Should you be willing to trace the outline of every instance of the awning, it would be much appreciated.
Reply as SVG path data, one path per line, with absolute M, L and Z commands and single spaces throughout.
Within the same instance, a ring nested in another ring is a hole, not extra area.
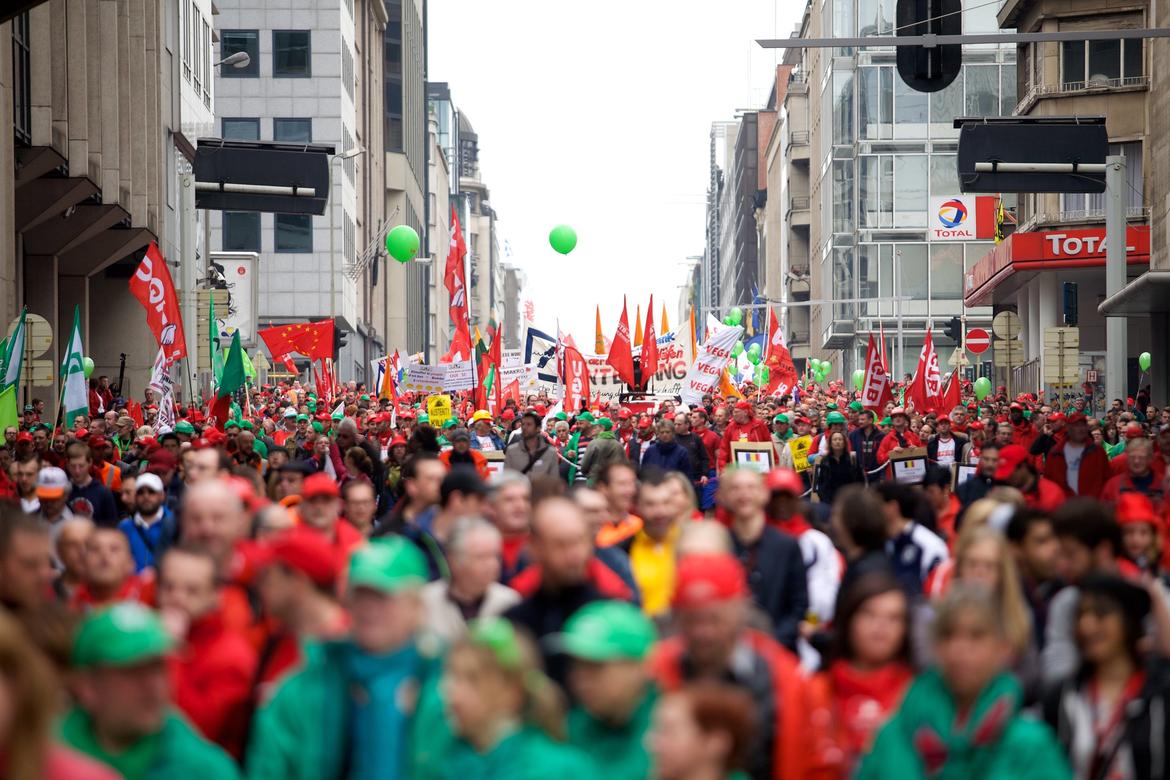
M 1162 270 L 1150 270 L 1128 284 L 1119 292 L 1103 301 L 1097 309 L 1102 316 L 1147 316 L 1153 313 L 1170 313 L 1170 271 Z

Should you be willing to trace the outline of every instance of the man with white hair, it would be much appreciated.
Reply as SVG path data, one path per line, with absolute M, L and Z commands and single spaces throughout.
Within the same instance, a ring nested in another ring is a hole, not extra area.
M 438 580 L 430 583 L 422 589 L 422 598 L 429 628 L 434 634 L 448 642 L 453 642 L 465 634 L 468 622 L 474 619 L 499 616 L 520 601 L 519 593 L 498 582 L 501 566 L 502 535 L 496 527 L 482 518 L 465 518 L 456 522 L 448 543 L 448 559 L 451 575 L 450 581 Z

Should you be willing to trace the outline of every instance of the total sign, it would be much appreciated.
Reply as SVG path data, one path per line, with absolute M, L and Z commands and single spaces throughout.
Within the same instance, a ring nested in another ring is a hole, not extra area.
M 995 215 L 997 198 L 993 196 L 966 196 L 932 198 L 929 203 L 928 222 L 928 239 L 935 241 L 969 241 L 991 239 L 995 237 Z

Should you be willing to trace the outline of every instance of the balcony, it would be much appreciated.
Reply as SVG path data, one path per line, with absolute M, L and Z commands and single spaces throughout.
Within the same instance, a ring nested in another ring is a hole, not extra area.
M 1030 86 L 1025 94 L 1019 101 L 1014 112 L 1018 115 L 1026 115 L 1039 100 L 1060 97 L 1068 97 L 1089 96 L 1104 93 L 1136 92 L 1149 89 L 1149 77 L 1144 75 L 1124 78 L 1096 78 L 1085 81 L 1064 82 L 1057 84 L 1035 84 Z
M 856 330 L 856 324 L 854 320 L 834 319 L 829 326 L 823 331 L 821 349 L 843 349 L 851 346 Z
M 786 216 L 786 220 L 790 228 L 801 228 L 807 230 L 810 225 L 810 198 L 807 196 L 795 196 L 790 198 Z
M 789 133 L 786 147 L 784 151 L 785 157 L 791 162 L 802 162 L 807 165 L 809 159 L 810 151 L 809 142 L 810 138 L 809 131 L 805 130 L 797 130 Z
M 1105 219 L 1104 208 L 1099 209 L 1073 210 L 1064 210 L 1057 212 L 1046 212 L 1034 215 L 1018 226 L 1014 232 L 1029 232 L 1048 227 L 1062 225 L 1077 225 L 1086 224 L 1090 225 L 1103 224 Z M 1126 218 L 1128 222 L 1148 223 L 1150 218 L 1150 208 L 1131 206 L 1126 208 Z

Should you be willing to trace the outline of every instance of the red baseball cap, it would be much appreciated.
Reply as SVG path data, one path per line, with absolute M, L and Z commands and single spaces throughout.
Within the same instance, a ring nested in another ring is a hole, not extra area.
M 340 491 L 337 482 L 327 474 L 320 472 L 308 476 L 304 481 L 301 492 L 302 498 L 306 500 L 317 497 L 340 497 Z
M 1066 422 L 1070 425 L 1078 423 L 1086 423 L 1088 418 L 1083 412 L 1073 412 L 1067 416 Z
M 647 417 L 642 417 L 638 423 L 637 427 L 641 430 L 649 429 L 652 425 L 651 420 Z
M 740 400 L 735 403 L 734 409 L 746 411 L 751 412 L 753 408 L 751 403 L 745 400 Z
M 803 495 L 805 489 L 802 480 L 794 470 L 786 468 L 776 468 L 767 473 L 765 481 L 767 489 L 771 492 L 788 492 L 795 496 Z
M 675 588 L 671 605 L 680 609 L 703 607 L 738 599 L 749 593 L 746 575 L 738 559 L 728 553 L 718 554 L 701 554 L 684 556 L 678 563 Z
M 268 546 L 267 564 L 277 563 L 304 574 L 317 586 L 328 589 L 334 586 L 339 574 L 339 559 L 323 534 L 305 527 L 296 527 L 280 534 L 271 540 Z
M 178 468 L 178 458 L 170 451 L 164 448 L 160 448 L 151 453 L 148 459 L 147 471 L 158 474 Z
M 998 481 L 1006 481 L 1016 470 L 1020 464 L 1026 462 L 1029 457 L 1028 450 L 1021 445 L 1013 444 L 1005 447 L 1000 450 L 997 469 L 993 478 Z
M 1127 424 L 1125 428 L 1125 437 L 1128 439 L 1142 438 L 1144 436 L 1144 432 L 1140 423 L 1135 421 Z
M 26 431 L 18 433 L 16 439 L 16 443 L 33 443 L 33 437 L 31 433 Z M 91 446 L 97 446 L 93 445 L 91 442 Z
M 1115 512 L 1115 518 L 1120 525 L 1143 523 L 1148 523 L 1160 529 L 1161 524 L 1151 501 L 1146 495 L 1134 492 L 1126 492 L 1120 494 L 1117 500 Z
M 515 414 L 513 410 L 509 407 L 501 413 L 501 419 L 504 421 L 511 421 L 515 419 Z
M 407 446 L 407 442 L 405 438 L 400 435 L 394 436 L 389 445 L 389 448 L 392 448 L 396 446 Z
M 630 409 L 622 407 L 619 411 L 618 416 L 620 420 L 624 420 L 629 419 L 633 417 L 633 413 Z

